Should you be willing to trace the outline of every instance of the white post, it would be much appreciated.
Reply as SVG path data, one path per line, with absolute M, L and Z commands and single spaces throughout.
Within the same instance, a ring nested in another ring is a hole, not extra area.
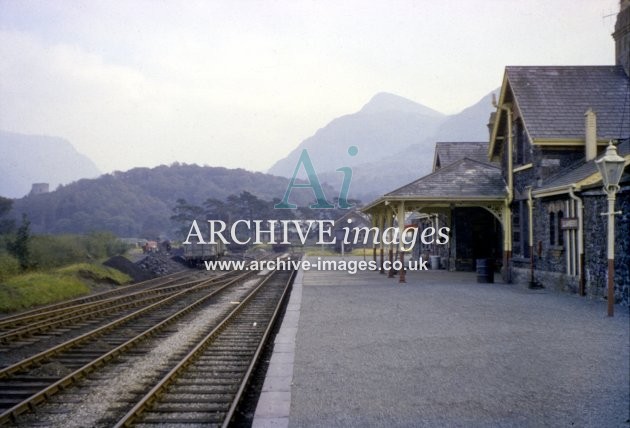
M 615 214 L 614 210 L 616 191 L 616 189 L 608 189 L 608 214 L 607 241 L 608 269 L 608 293 L 607 298 L 608 302 L 608 316 L 614 316 L 614 244 L 615 240 L 614 229 L 614 218 Z

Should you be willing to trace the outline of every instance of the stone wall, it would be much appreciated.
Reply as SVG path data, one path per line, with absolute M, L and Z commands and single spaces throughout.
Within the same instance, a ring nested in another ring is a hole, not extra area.
M 566 198 L 558 198 L 554 199 L 538 199 L 535 201 L 534 214 L 534 248 L 536 269 L 549 272 L 563 273 L 566 272 L 566 261 L 564 251 L 564 247 L 557 245 L 552 245 L 549 238 L 550 232 L 550 218 L 549 213 L 558 211 L 564 209 L 564 202 Z
M 574 148 L 564 150 L 544 148 L 537 146 L 533 150 L 533 166 L 536 182 L 542 184 L 554 175 L 570 165 L 584 158 L 585 154 L 583 150 L 577 150 Z
M 576 293 L 578 292 L 579 284 L 579 278 L 570 276 L 563 273 L 545 271 L 536 269 L 534 273 L 534 278 L 536 283 L 548 289 L 565 292 Z M 513 263 L 512 274 L 512 279 L 514 283 L 523 284 L 529 284 L 530 278 L 530 269 L 528 264 L 521 262 L 516 267 Z
M 535 185 L 535 172 L 534 168 L 529 168 L 524 170 L 520 171 L 514 173 L 513 177 L 514 187 L 516 192 L 515 199 L 524 198 L 522 199 L 527 199 L 526 187 Z
M 607 277 L 607 217 L 599 215 L 607 211 L 607 200 L 605 194 L 600 190 L 592 190 L 583 194 L 584 207 L 585 223 L 585 282 L 588 295 L 602 297 L 606 295 Z M 617 196 L 615 209 L 623 212 L 615 217 L 615 300 L 626 305 L 630 305 L 630 185 L 625 185 Z
M 607 293 L 607 217 L 599 214 L 607 212 L 607 199 L 603 191 L 595 189 L 581 193 L 584 205 L 584 221 L 585 285 L 587 297 L 605 298 Z M 560 197 L 535 200 L 534 217 L 534 248 L 535 280 L 546 288 L 577 293 L 579 277 L 566 275 L 566 261 L 563 247 L 549 245 L 549 211 L 561 206 L 565 199 Z M 616 210 L 623 213 L 615 217 L 615 302 L 630 307 L 630 183 L 627 183 L 617 195 Z M 512 277 L 514 282 L 526 284 L 530 281 L 530 267 L 528 259 L 515 258 L 512 262 Z

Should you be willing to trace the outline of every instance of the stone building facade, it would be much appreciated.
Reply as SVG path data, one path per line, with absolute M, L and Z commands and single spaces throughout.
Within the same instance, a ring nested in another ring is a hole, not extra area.
M 615 31 L 616 64 L 611 66 L 528 66 L 506 67 L 496 110 L 490 117 L 490 137 L 484 157 L 479 157 L 479 148 L 486 143 L 437 143 L 434 158 L 434 172 L 389 193 L 364 208 L 375 226 L 398 225 L 402 228 L 408 212 L 422 213 L 426 224 L 436 220 L 451 227 L 450 245 L 440 248 L 441 255 L 447 254 L 449 269 L 466 270 L 474 269 L 475 257 L 496 258 L 505 281 L 557 289 L 597 298 L 607 295 L 607 216 L 600 215 L 607 211 L 607 200 L 595 162 L 612 142 L 625 160 L 625 172 L 621 179 L 616 206 L 622 213 L 616 216 L 614 298 L 617 303 L 630 305 L 630 80 L 630 0 L 622 0 Z
M 615 144 L 620 155 L 630 164 L 630 107 L 629 103 L 630 81 L 622 66 L 507 67 L 490 140 L 489 157 L 500 162 L 503 175 L 508 185 L 509 216 L 505 229 L 510 242 L 504 254 L 505 279 L 574 292 L 595 297 L 605 295 L 607 268 L 606 243 L 606 218 L 599 215 L 607 211 L 606 198 L 595 163 L 610 142 Z M 615 301 L 627 304 L 630 300 L 628 293 L 630 277 L 627 258 L 630 253 L 627 213 L 616 217 Z M 630 195 L 630 178 L 627 172 L 622 178 L 617 206 L 627 206 Z

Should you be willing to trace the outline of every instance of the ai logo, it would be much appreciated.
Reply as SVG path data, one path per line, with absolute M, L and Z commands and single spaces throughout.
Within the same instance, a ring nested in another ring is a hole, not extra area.
M 313 209 L 329 209 L 335 207 L 326 198 L 324 192 L 314 168 L 307 149 L 304 149 L 301 154 L 282 201 L 273 207 L 277 209 L 296 209 L 297 205 L 288 202 L 291 191 L 295 188 L 311 188 L 318 202 L 309 206 Z M 352 177 L 352 169 L 349 167 L 341 167 L 335 170 L 343 174 L 343 180 L 338 199 L 338 207 L 342 209 L 348 209 L 355 205 L 348 203 L 347 199 Z M 308 177 L 308 183 L 296 183 L 298 173 L 302 165 Z M 350 146 L 347 153 L 351 156 L 356 156 L 359 149 L 355 146 Z

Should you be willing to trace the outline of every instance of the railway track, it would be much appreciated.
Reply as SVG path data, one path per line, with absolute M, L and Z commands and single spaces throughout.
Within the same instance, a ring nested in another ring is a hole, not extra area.
M 287 295 L 293 276 L 292 272 L 259 273 L 247 271 L 234 278 L 224 279 L 221 285 L 213 287 L 203 284 L 195 286 L 196 292 L 188 290 L 166 298 L 173 299 L 166 314 L 160 311 L 148 312 L 146 317 L 136 317 L 133 323 L 120 324 L 115 329 L 84 338 L 82 343 L 68 348 L 53 349 L 0 371 L 0 424 L 12 423 L 21 426 L 41 425 L 48 426 L 122 426 L 185 423 L 229 423 L 280 307 L 283 297 Z M 69 371 L 53 375 L 42 367 L 59 365 Z M 103 413 L 99 415 L 88 414 L 95 402 Z M 186 328 L 196 324 L 195 334 L 188 338 Z M 180 347 L 173 346 L 182 335 L 187 339 Z M 39 408 L 36 414 L 28 411 Z M 180 293 L 188 295 L 185 300 Z
M 114 427 L 145 426 L 228 426 L 233 417 L 242 395 L 278 313 L 284 297 L 288 294 L 294 273 L 283 272 L 268 277 L 258 286 L 209 333 L 205 336 L 116 423 Z
M 212 303 L 213 298 L 256 272 L 244 272 L 236 276 L 212 278 L 195 284 L 184 289 L 162 295 L 160 300 L 143 307 L 51 348 L 26 358 L 16 363 L 0 369 L 0 423 L 5 423 L 15 418 L 20 414 L 42 403 L 61 390 L 65 389 L 124 353 L 130 352 L 144 341 L 167 330 L 170 325 L 187 314 Z
M 148 290 L 170 284 L 195 275 L 189 271 L 183 271 L 174 274 L 141 282 L 94 294 L 40 307 L 9 316 L 0 317 L 0 333 L 4 333 L 23 326 L 53 318 L 65 313 L 72 308 L 88 307 L 91 304 L 113 299 L 119 296 L 124 296 L 142 290 Z
M 61 328 L 68 329 L 75 325 L 87 322 L 93 324 L 135 307 L 146 306 L 163 298 L 201 283 L 208 278 L 188 280 L 191 274 L 179 277 L 155 283 L 149 286 L 145 285 L 139 290 L 133 288 L 118 292 L 114 295 L 109 294 L 94 301 L 85 302 L 81 301 L 76 304 L 21 317 L 15 320 L 0 321 L 0 349 L 5 348 L 11 349 L 10 343 L 19 342 L 16 346 L 23 346 L 25 339 L 28 344 L 51 337 L 45 333 L 49 331 Z M 214 278 L 220 279 L 231 274 L 227 273 Z

